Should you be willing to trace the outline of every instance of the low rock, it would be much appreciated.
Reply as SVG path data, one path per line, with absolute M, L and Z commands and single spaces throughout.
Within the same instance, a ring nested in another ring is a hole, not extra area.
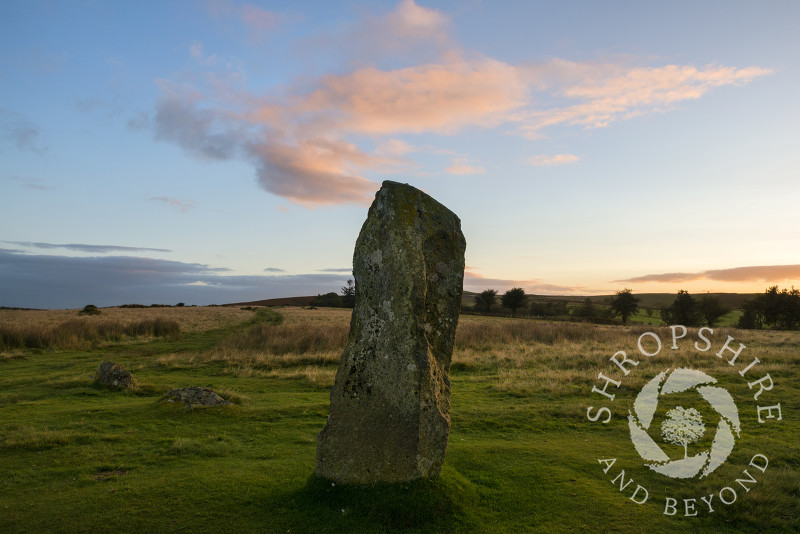
M 128 388 L 133 385 L 133 378 L 131 373 L 119 364 L 109 361 L 102 361 L 99 366 L 95 376 L 96 381 L 101 385 L 107 387 Z
M 182 402 L 190 407 L 211 406 L 220 406 L 231 405 L 231 402 L 223 398 L 211 389 L 203 387 L 194 386 L 192 387 L 174 389 L 168 392 L 165 398 L 168 402 Z

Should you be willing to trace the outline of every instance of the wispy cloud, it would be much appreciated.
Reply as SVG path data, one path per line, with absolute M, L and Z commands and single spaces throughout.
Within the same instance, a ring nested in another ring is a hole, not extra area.
M 392 138 L 379 144 L 375 149 L 375 154 L 384 156 L 395 157 L 401 157 L 418 150 L 418 149 L 407 142 L 399 139 Z
M 189 51 L 191 56 L 198 64 L 209 67 L 214 67 L 217 63 L 218 59 L 216 55 L 206 55 L 204 52 L 202 42 L 195 40 L 189 45 Z
M 139 110 L 133 115 L 129 118 L 126 124 L 129 129 L 136 131 L 141 130 L 145 130 L 151 127 L 151 122 L 150 113 L 143 110 Z
M 752 266 L 712 270 L 690 273 L 677 272 L 673 273 L 650 274 L 622 280 L 615 280 L 614 283 L 628 283 L 651 282 L 674 283 L 701 280 L 711 280 L 725 282 L 778 282 L 800 280 L 800 265 L 773 265 L 771 266 Z
M 579 161 L 579 157 L 572 154 L 558 154 L 554 155 L 536 155 L 529 158 L 528 162 L 535 166 L 550 166 L 570 164 Z
M 254 40 L 259 40 L 265 37 L 268 32 L 280 24 L 286 17 L 273 11 L 269 11 L 255 5 L 249 4 L 243 4 L 239 13 L 241 21 L 250 29 L 250 37 Z
M 280 268 L 270 267 L 268 267 L 263 269 L 264 272 L 275 273 L 280 273 L 285 272 L 285 270 Z
M 352 267 L 341 267 L 339 268 L 328 268 L 318 269 L 319 272 L 338 273 L 352 273 Z
M 63 249 L 82 252 L 91 253 L 131 252 L 162 252 L 167 253 L 173 251 L 166 249 L 122 246 L 112 245 L 72 244 L 60 244 L 37 242 L 11 241 L 3 241 L 3 242 L 29 248 L 44 249 Z
M 149 200 L 166 204 L 174 208 L 180 212 L 185 212 L 194 207 L 194 204 L 191 202 L 187 202 L 176 199 L 171 197 L 161 196 L 155 196 L 149 198 Z
M 323 51 L 334 54 L 350 65 L 375 65 L 388 62 L 392 63 L 401 62 L 424 63 L 458 49 L 458 45 L 452 41 L 449 30 L 450 22 L 448 15 L 438 10 L 419 5 L 413 0 L 400 0 L 391 11 L 379 14 L 369 12 L 363 8 L 359 9 L 360 15 L 354 21 L 343 26 L 317 34 L 300 42 L 299 47 L 312 59 Z
M 264 9 L 254 4 L 237 2 L 233 0 L 207 0 L 206 5 L 209 12 L 214 18 L 231 20 L 241 25 L 246 30 L 249 40 L 255 42 L 265 39 L 270 31 L 289 18 L 285 15 Z
M 36 178 L 30 178 L 14 176 L 10 179 L 19 183 L 21 187 L 36 190 L 49 190 L 54 188 L 47 184 L 44 180 Z
M 471 291 L 479 292 L 488 289 L 495 289 L 502 293 L 514 287 L 521 287 L 529 294 L 552 295 L 585 295 L 597 293 L 597 291 L 590 290 L 583 286 L 567 286 L 548 283 L 540 279 L 529 279 L 525 280 L 511 279 L 502 279 L 485 277 L 474 268 L 465 268 L 464 289 Z
M 47 148 L 41 141 L 39 128 L 30 118 L 23 114 L 0 108 L 0 137 L 21 151 L 30 151 L 41 155 L 47 152 Z
M 573 104 L 540 110 L 526 110 L 520 114 L 521 131 L 530 138 L 542 137 L 544 129 L 556 126 L 582 126 L 586 128 L 599 128 L 608 126 L 612 123 L 656 112 L 668 111 L 682 102 L 698 99 L 714 88 L 726 85 L 740 85 L 748 83 L 754 79 L 772 73 L 771 69 L 756 67 L 738 68 L 711 64 L 701 68 L 688 65 L 668 65 L 660 67 L 641 67 L 627 68 L 623 65 L 579 63 L 556 59 L 529 71 L 555 96 Z
M 485 167 L 471 164 L 467 158 L 457 158 L 452 165 L 448 166 L 445 170 L 447 173 L 457 175 L 463 175 L 482 174 L 486 172 Z
M 371 177 L 379 172 L 408 168 L 413 145 L 397 137 L 431 133 L 450 135 L 468 128 L 494 129 L 535 139 L 558 127 L 602 128 L 625 119 L 671 110 L 682 103 L 702 97 L 716 87 L 745 84 L 772 71 L 764 68 L 711 65 L 700 67 L 689 65 L 632 66 L 619 63 L 577 62 L 560 59 L 516 65 L 462 49 L 449 34 L 449 19 L 443 12 L 420 6 L 412 0 L 402 0 L 387 14 L 363 17 L 331 40 L 351 43 L 368 38 L 370 46 L 342 47 L 344 69 L 266 92 L 247 88 L 244 73 L 218 73 L 213 65 L 180 83 L 160 80 L 161 94 L 152 121 L 157 139 L 176 143 L 195 156 L 212 159 L 243 159 L 253 163 L 259 184 L 267 191 L 305 205 L 369 202 L 378 185 Z M 535 156 L 529 161 L 536 166 L 574 163 L 578 156 L 559 154 Z M 463 175 L 485 171 L 481 166 L 456 161 L 447 171 Z M 217 2 L 220 12 L 245 14 L 245 8 L 234 2 Z M 369 60 L 351 61 L 356 48 L 368 50 Z M 210 58 L 198 42 L 190 51 L 195 58 Z M 131 120 L 134 127 L 146 123 L 143 116 Z

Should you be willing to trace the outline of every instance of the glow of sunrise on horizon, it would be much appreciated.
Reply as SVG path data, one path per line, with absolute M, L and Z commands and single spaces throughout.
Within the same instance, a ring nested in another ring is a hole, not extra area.
M 24 3 L 3 5 L 0 69 L 8 83 L 2 84 L 0 193 L 15 200 L 1 216 L 0 251 L 16 302 L 26 303 L 42 281 L 23 273 L 40 272 L 45 280 L 61 272 L 107 298 L 135 298 L 137 290 L 179 296 L 192 289 L 198 303 L 335 291 L 346 280 L 354 241 L 368 205 L 383 178 L 408 182 L 430 193 L 461 216 L 468 242 L 466 289 L 525 287 L 532 294 L 599 294 L 630 287 L 639 292 L 712 291 L 760 292 L 769 285 L 800 284 L 795 207 L 798 200 L 796 134 L 799 47 L 778 46 L 794 36 L 788 17 L 736 2 L 728 5 L 727 21 L 761 21 L 744 44 L 735 24 L 724 25 L 710 6 L 629 6 L 623 12 L 589 2 L 567 7 L 511 3 L 501 9 L 487 4 L 392 2 L 366 4 L 216 1 L 196 4 L 91 7 Z M 104 222 L 94 225 L 74 214 L 93 214 Z M 144 27 L 152 38 L 134 47 Z M 62 10 L 75 11 L 65 23 Z

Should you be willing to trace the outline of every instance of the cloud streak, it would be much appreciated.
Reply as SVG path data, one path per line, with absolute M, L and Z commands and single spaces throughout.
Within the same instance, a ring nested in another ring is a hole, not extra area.
M 74 244 L 60 244 L 37 242 L 9 241 L 3 241 L 3 242 L 30 248 L 45 249 L 65 249 L 75 251 L 91 253 L 131 252 L 162 252 L 167 253 L 172 251 L 168 249 L 151 248 L 108 245 Z
M 570 164 L 579 161 L 579 157 L 572 154 L 558 154 L 553 156 L 543 155 L 536 155 L 529 158 L 529 164 L 536 166 L 552 166 Z
M 692 273 L 684 273 L 680 272 L 670 273 L 652 274 L 626 279 L 613 281 L 617 283 L 641 283 L 648 282 L 671 283 L 687 282 L 701 280 L 709 280 L 725 282 L 776 282 L 800 280 L 800 265 L 773 265 L 771 266 L 752 266 L 703 271 Z
M 191 83 L 160 80 L 161 94 L 152 121 L 156 139 L 176 143 L 192 155 L 211 160 L 242 159 L 252 162 L 262 189 L 306 206 L 347 203 L 367 204 L 379 185 L 370 177 L 380 172 L 409 168 L 412 145 L 397 137 L 424 134 L 452 135 L 468 128 L 497 129 L 503 133 L 539 139 L 555 128 L 599 129 L 624 120 L 670 110 L 684 102 L 700 99 L 716 87 L 743 85 L 772 71 L 758 67 L 670 65 L 648 67 L 554 59 L 538 64 L 513 64 L 462 49 L 451 39 L 447 15 L 418 5 L 412 0 L 402 0 L 388 14 L 363 18 L 339 39 L 346 41 L 369 35 L 371 61 L 271 90 L 251 90 L 244 86 L 244 73 L 218 72 L 207 60 L 201 62 L 206 70 L 189 77 Z M 578 158 L 570 153 L 551 156 L 533 156 L 532 165 L 556 165 L 574 163 Z M 457 161 L 446 172 L 465 175 L 486 171 L 481 167 Z M 207 58 L 198 42 L 190 50 L 195 59 Z M 425 46 L 424 62 L 412 50 L 417 43 Z M 230 13 L 235 4 L 222 2 L 221 6 Z
M 47 184 L 44 180 L 36 178 L 27 178 L 16 176 L 12 176 L 10 179 L 19 183 L 21 187 L 34 190 L 50 190 L 54 188 Z
M 478 292 L 488 289 L 496 289 L 500 294 L 514 287 L 522 287 L 528 294 L 551 295 L 586 295 L 598 292 L 590 290 L 583 286 L 567 286 L 555 284 L 551 284 L 539 279 L 520 280 L 488 278 L 472 269 L 465 269 L 464 288 L 466 290 Z
M 150 197 L 149 200 L 163 203 L 168 205 L 183 213 L 194 207 L 194 204 L 190 202 L 185 202 L 171 197 L 161 196 L 157 196 L 153 197 Z

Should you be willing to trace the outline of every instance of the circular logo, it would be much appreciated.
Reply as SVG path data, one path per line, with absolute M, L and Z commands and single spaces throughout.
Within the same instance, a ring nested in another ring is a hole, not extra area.
M 740 425 L 737 408 L 730 394 L 722 387 L 709 385 L 718 382 L 714 378 L 698 370 L 677 367 L 671 372 L 665 371 L 656 376 L 644 386 L 634 401 L 633 413 L 629 412 L 629 427 L 632 441 L 637 451 L 651 469 L 672 478 L 693 478 L 699 474 L 701 479 L 723 464 L 733 449 L 736 436 L 740 436 Z M 677 406 L 667 412 L 660 428 L 662 440 L 677 445 L 683 445 L 685 457 L 678 459 L 671 459 L 649 433 L 660 398 L 665 399 L 670 395 L 695 390 L 719 416 L 715 434 L 710 448 L 689 456 L 688 445 L 697 441 L 704 435 L 706 430 L 701 413 L 693 407 Z

